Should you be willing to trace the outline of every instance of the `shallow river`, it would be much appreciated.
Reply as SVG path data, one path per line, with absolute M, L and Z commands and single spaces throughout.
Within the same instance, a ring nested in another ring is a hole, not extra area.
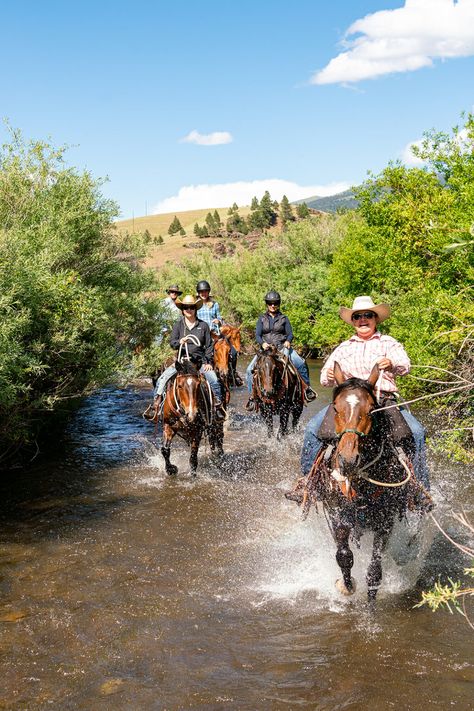
M 245 390 L 234 391 L 224 445 L 226 454 L 220 469 L 210 462 L 209 451 L 202 447 L 197 479 L 187 475 L 188 452 L 180 442 L 173 445 L 172 460 L 181 467 L 177 478 L 167 477 L 152 426 L 139 418 L 152 392 L 147 385 L 126 390 L 106 389 L 85 400 L 55 451 L 29 471 L 9 474 L 0 484 L 0 709 L 158 709 L 321 710 L 474 708 L 472 652 L 474 635 L 460 615 L 413 608 L 421 594 L 440 575 L 457 577 L 468 562 L 427 525 L 417 558 L 399 566 L 389 555 L 375 612 L 366 609 L 365 571 L 369 553 L 368 541 L 355 554 L 356 595 L 342 600 L 333 584 L 338 574 L 333 545 L 322 514 L 313 510 L 303 523 L 297 506 L 282 495 L 297 478 L 301 432 L 280 444 L 267 439 L 259 421 L 244 413 Z M 459 534 L 450 517 L 451 509 L 473 511 L 472 473 L 466 468 L 430 461 L 437 516 L 455 535 Z M 303 413 L 305 421 L 328 399 L 327 391 Z M 400 564 L 404 549 L 394 541 L 391 552 Z

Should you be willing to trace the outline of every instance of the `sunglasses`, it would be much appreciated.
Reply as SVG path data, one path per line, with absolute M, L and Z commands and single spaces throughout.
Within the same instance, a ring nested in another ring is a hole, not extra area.
M 196 306 L 185 306 L 184 305 L 183 310 L 196 310 Z
M 371 319 L 376 317 L 376 314 L 373 312 L 365 312 L 361 313 L 357 313 L 352 316 L 352 320 L 354 321 L 358 321 L 362 318 L 367 319 Z
M 167 293 L 172 294 L 177 294 L 180 293 L 174 290 L 171 290 Z
M 268 306 L 280 306 L 280 302 L 266 302 Z

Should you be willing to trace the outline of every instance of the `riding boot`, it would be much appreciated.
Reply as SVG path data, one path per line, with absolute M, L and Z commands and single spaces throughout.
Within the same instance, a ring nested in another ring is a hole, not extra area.
M 163 397 L 162 395 L 157 395 L 154 399 L 153 404 L 150 404 L 143 413 L 143 418 L 149 421 L 155 422 L 158 420 L 159 412 L 162 403 Z
M 234 371 L 233 373 L 233 377 L 235 384 L 236 387 L 240 387 L 243 385 L 243 381 L 241 377 L 237 371 Z
M 312 386 L 306 386 L 305 390 L 304 391 L 304 398 L 305 402 L 310 402 L 314 401 L 317 397 L 317 393 L 310 387 Z
M 252 395 L 251 394 L 245 406 L 245 410 L 248 412 L 253 412 L 255 409 L 255 401 Z
M 225 420 L 226 416 L 226 411 L 224 405 L 221 401 L 216 401 L 215 404 L 215 416 L 217 420 Z

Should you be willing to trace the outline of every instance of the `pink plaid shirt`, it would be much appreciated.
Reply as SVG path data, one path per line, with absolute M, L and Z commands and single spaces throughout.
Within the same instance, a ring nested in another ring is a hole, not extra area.
M 325 386 L 334 386 L 335 382 L 329 379 L 327 374 L 328 368 L 334 368 L 334 363 L 338 362 L 346 378 L 356 377 L 364 379 L 368 378 L 373 366 L 380 358 L 385 357 L 392 361 L 392 370 L 383 372 L 380 385 L 382 391 L 397 392 L 397 387 L 395 381 L 395 375 L 406 375 L 410 369 L 410 360 L 403 346 L 393 338 L 376 331 L 369 340 L 364 340 L 356 335 L 340 344 L 331 354 L 325 363 L 321 372 L 321 384 Z

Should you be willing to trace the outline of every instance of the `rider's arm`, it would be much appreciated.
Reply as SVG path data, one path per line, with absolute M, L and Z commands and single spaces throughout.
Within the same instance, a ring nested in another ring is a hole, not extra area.
M 180 346 L 181 330 L 181 325 L 184 320 L 180 319 L 174 323 L 172 331 L 170 338 L 170 344 L 173 349 L 177 350 Z
M 260 316 L 257 321 L 256 328 L 256 341 L 261 345 L 263 342 L 263 324 L 261 316 Z
M 411 365 L 410 360 L 403 346 L 392 337 L 385 337 L 387 341 L 386 356 L 392 363 L 391 372 L 395 375 L 406 375 L 410 370 Z
M 223 320 L 221 315 L 220 312 L 220 308 L 218 302 L 215 302 L 215 318 L 217 318 L 218 319 L 220 324 L 221 324 Z
M 329 387 L 333 387 L 335 383 L 334 379 L 330 376 L 329 371 L 334 371 L 334 365 L 337 360 L 339 349 L 339 345 L 330 355 L 325 362 L 321 371 L 320 381 L 323 386 Z
M 293 339 L 293 333 L 291 325 L 289 319 L 285 315 L 285 332 L 286 338 L 285 340 L 291 343 Z

